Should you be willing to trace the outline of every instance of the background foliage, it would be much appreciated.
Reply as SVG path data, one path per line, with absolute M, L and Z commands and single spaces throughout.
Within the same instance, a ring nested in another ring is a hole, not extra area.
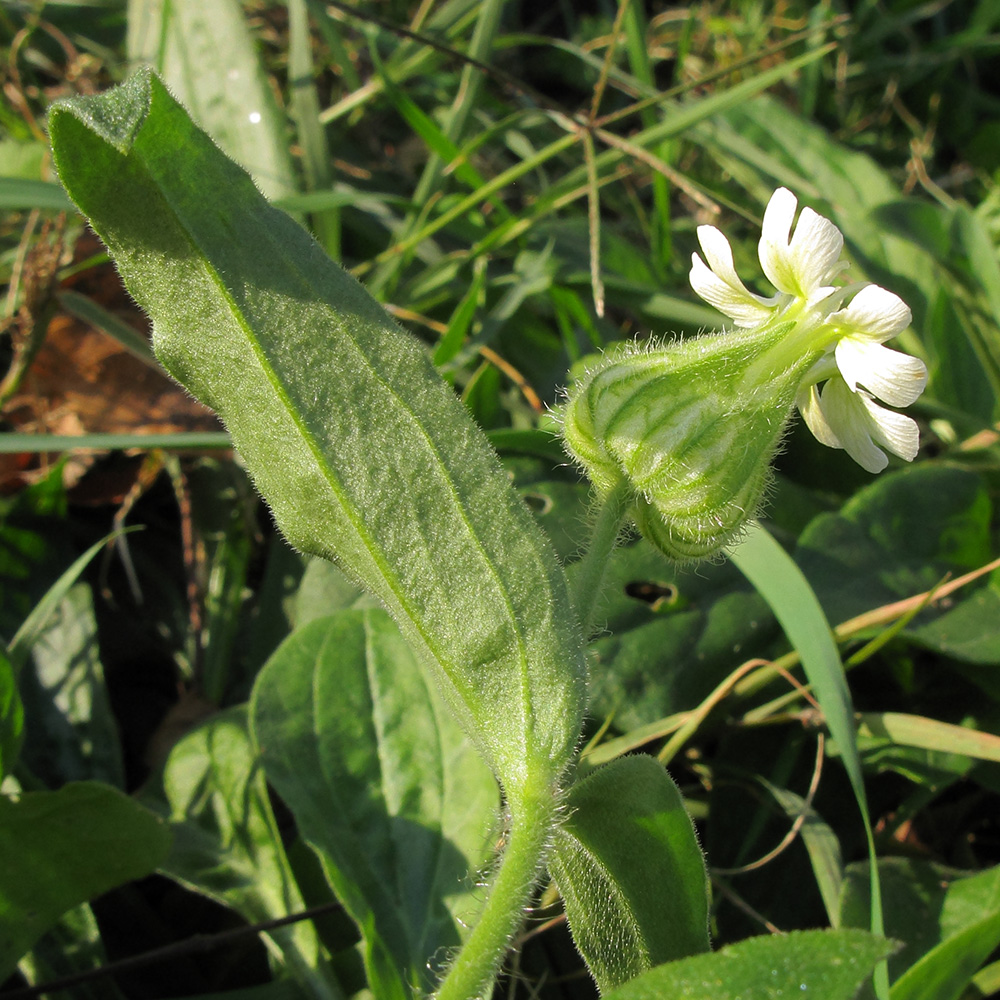
M 854 275 L 899 292 L 915 313 L 901 346 L 928 361 L 932 382 L 916 408 L 924 443 L 917 462 L 874 478 L 796 430 L 781 455 L 766 525 L 803 573 L 839 638 L 859 727 L 857 744 L 879 860 L 887 935 L 902 943 L 888 965 L 893 998 L 985 997 L 1000 989 L 998 858 L 1000 601 L 996 511 L 1000 420 L 999 97 L 988 69 L 1000 39 L 1000 15 L 991 2 L 654 5 L 650 2 L 532 5 L 499 2 L 316 4 L 109 2 L 5 5 L 0 16 L 5 53 L 0 153 L 0 268 L 6 281 L 0 531 L 0 755 L 5 793 L 33 805 L 0 828 L 0 873 L 47 865 L 55 848 L 37 833 L 73 830 L 65 870 L 56 867 L 38 928 L 22 927 L 18 882 L 3 880 L 0 926 L 22 936 L 1 942 L 0 971 L 12 987 L 79 973 L 188 938 L 287 916 L 368 878 L 415 907 L 428 886 L 404 884 L 441 840 L 412 845 L 412 866 L 380 851 L 361 876 L 354 856 L 310 853 L 287 813 L 308 789 L 294 778 L 272 798 L 252 757 L 249 728 L 269 725 L 244 709 L 254 682 L 323 662 L 301 645 L 326 641 L 332 611 L 351 610 L 337 643 L 394 642 L 379 611 L 329 565 L 297 556 L 278 537 L 213 420 L 152 369 L 143 321 L 53 177 L 44 121 L 53 98 L 103 91 L 149 59 L 207 132 L 413 332 L 498 449 L 507 471 L 572 572 L 586 533 L 588 497 L 544 428 L 571 366 L 615 341 L 717 328 L 720 317 L 693 299 L 686 278 L 698 223 L 719 224 L 733 240 L 739 273 L 760 276 L 754 249 L 762 207 L 782 184 L 843 229 Z M 763 596 L 730 561 L 679 570 L 634 538 L 614 554 L 591 648 L 591 720 L 582 770 L 638 749 L 667 761 L 698 829 L 712 875 L 711 932 L 716 948 L 778 930 L 869 927 L 868 853 L 841 746 L 829 738 L 784 633 Z M 331 907 L 311 922 L 220 940 L 208 954 L 181 946 L 165 962 L 74 986 L 67 996 L 188 996 L 241 988 L 247 996 L 337 995 L 363 986 L 353 924 Z M 549 891 L 507 965 L 506 996 L 564 997 L 594 995 Z M 495 789 L 470 762 L 459 801 L 444 788 L 431 819 L 424 801 L 406 821 L 449 830 L 443 871 L 485 870 L 495 846 Z M 428 921 L 418 947 L 404 928 L 388 947 L 447 958 L 451 923 Z M 439 706 L 429 701 L 415 725 L 449 746 Z M 76 861 L 98 848 L 109 853 L 96 881 Z M 478 898 L 470 885 L 450 909 L 472 918 Z M 359 674 L 353 704 L 379 698 Z M 103 543 L 124 522 L 144 529 Z M 127 832 L 128 854 L 106 839 Z M 400 827 L 370 833 L 391 844 Z M 350 736 L 375 748 L 377 732 Z

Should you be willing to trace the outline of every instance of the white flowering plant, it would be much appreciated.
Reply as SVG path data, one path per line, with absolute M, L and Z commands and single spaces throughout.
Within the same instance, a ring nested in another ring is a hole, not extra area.
M 2 385 L 7 450 L 25 449 L 25 419 L 66 356 L 103 359 L 93 399 L 118 413 L 155 379 L 162 388 L 139 435 L 85 433 L 80 447 L 142 449 L 147 457 L 105 511 L 81 506 L 99 490 L 44 462 L 24 492 L 0 504 L 0 749 L 0 970 L 4 995 L 96 995 L 163 996 L 160 968 L 184 974 L 175 989 L 226 1000 L 594 1000 L 720 1000 L 791 997 L 963 1000 L 1000 989 L 997 836 L 996 482 L 1000 353 L 990 327 L 1000 285 L 988 213 L 943 197 L 903 197 L 896 148 L 879 146 L 894 175 L 764 92 L 830 69 L 812 9 L 802 51 L 767 48 L 753 65 L 677 95 L 653 93 L 665 52 L 715 44 L 675 19 L 623 2 L 592 45 L 559 44 L 594 85 L 589 116 L 489 69 L 494 49 L 514 66 L 537 36 L 503 34 L 521 13 L 496 1 L 416 4 L 412 26 L 392 34 L 392 12 L 361 5 L 253 5 L 248 20 L 231 0 L 127 8 L 129 60 L 142 67 L 112 89 L 86 75 L 96 43 L 71 65 L 80 95 L 47 109 L 55 182 L 0 186 L 0 197 L 44 199 L 53 224 L 26 254 L 0 229 L 20 310 Z M 40 103 L 53 46 L 78 40 L 26 19 L 9 53 Z M 220 959 L 193 961 L 206 936 L 157 948 L 129 933 L 149 923 L 185 933 L 209 897 Z M 45 325 L 54 308 L 105 327 L 125 343 L 140 374 L 75 326 Z M 160 433 L 187 395 L 203 402 L 211 431 Z M 145 683 L 174 705 L 162 721 L 129 693 Z M 97 560 L 107 524 L 147 521 Z M 271 76 L 260 73 L 248 25 L 268 40 Z M 692 9 L 690 25 L 725 30 L 726 19 Z M 146 316 L 152 343 L 117 324 Z M 309 53 L 337 63 L 318 84 Z M 32 445 L 44 455 L 65 446 L 46 436 Z M 53 274 L 81 284 L 44 293 Z M 911 181 L 925 177 L 914 142 Z

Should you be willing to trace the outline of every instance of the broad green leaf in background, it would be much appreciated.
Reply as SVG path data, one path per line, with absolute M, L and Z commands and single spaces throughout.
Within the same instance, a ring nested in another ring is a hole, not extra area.
M 406 995 L 384 963 L 388 957 L 412 988 L 427 989 L 428 967 L 463 940 L 483 903 L 474 890 L 475 874 L 489 859 L 490 835 L 498 804 L 496 784 L 435 693 L 392 621 L 381 609 L 367 609 L 316 619 L 296 631 L 274 654 L 259 676 L 251 707 L 253 731 L 270 782 L 294 814 L 301 835 L 318 853 L 332 886 L 365 937 L 370 984 L 378 996 Z
M 234 909 L 251 924 L 283 917 L 306 909 L 281 842 L 282 838 L 270 806 L 264 775 L 250 742 L 245 705 L 218 714 L 184 737 L 173 749 L 163 772 L 163 788 L 174 838 L 170 854 L 159 868 L 168 876 Z M 267 932 L 263 939 L 291 975 L 316 999 L 339 1000 L 343 993 L 324 964 L 315 929 L 308 920 Z
M 557 830 L 549 866 L 562 895 L 573 938 L 602 992 L 615 988 L 656 965 L 709 950 L 708 923 L 708 881 L 702 852 L 679 792 L 663 767 L 650 757 L 638 755 L 609 763 L 573 786 L 567 799 L 568 819 Z
M 730 563 L 681 567 L 668 563 L 654 547 L 643 540 L 618 548 L 611 556 L 605 578 L 603 603 L 597 605 L 596 622 L 602 629 L 590 646 L 597 661 L 592 671 L 592 712 L 598 717 L 614 716 L 616 728 L 627 732 L 698 704 L 742 661 L 765 653 L 779 633 L 768 605 Z
M 37 985 L 66 977 L 85 976 L 106 965 L 108 960 L 96 919 L 90 904 L 84 903 L 65 912 L 18 963 L 18 970 L 30 985 Z M 108 975 L 89 980 L 84 978 L 73 986 L 72 1000 L 125 1000 L 114 979 Z M 53 991 L 48 995 L 58 997 L 59 993 Z
M 53 786 L 67 780 L 103 780 L 120 787 L 125 783 L 118 726 L 112 710 L 99 651 L 97 627 L 90 587 L 82 582 L 72 587 L 50 614 L 43 630 L 35 637 L 31 650 L 32 668 L 23 670 L 18 682 L 29 722 L 21 758 L 35 775 Z
M 151 74 L 139 71 L 126 85 L 100 97 L 55 106 L 49 126 L 61 179 L 109 246 L 132 293 L 154 318 L 154 347 L 173 375 L 220 413 L 285 534 L 301 550 L 334 558 L 384 602 L 414 645 L 434 666 L 451 702 L 502 782 L 515 811 L 528 797 L 541 809 L 574 750 L 585 700 L 583 658 L 563 574 L 549 546 L 478 432 L 416 342 L 397 329 L 357 283 L 329 261 L 299 227 L 264 202 L 248 177 L 220 153 Z
M 21 685 L 20 702 L 33 722 L 28 728 L 28 742 L 20 748 L 28 765 L 42 778 L 56 784 L 68 780 L 102 779 L 119 786 L 124 781 L 118 733 L 106 689 L 97 641 L 97 627 L 90 588 L 78 579 L 109 538 L 105 537 L 83 552 L 49 587 L 20 624 L 6 650 L 15 680 Z M 31 559 L 39 557 L 30 532 L 4 525 L 4 539 L 8 547 L 3 574 L 16 579 L 26 571 L 17 548 L 26 544 L 25 555 L 34 548 Z M 33 670 L 23 670 L 27 662 L 33 662 Z M 16 722 L 16 705 L 10 720 Z
M 816 998 L 820 1000 L 852 1000 L 877 963 L 893 951 L 893 944 L 860 930 L 833 931 L 800 931 L 787 934 L 751 938 L 711 954 L 694 956 L 657 967 L 625 985 L 605 995 L 605 1000 L 736 1000 L 776 1000 L 780 998 Z
M 893 980 L 891 1000 L 956 1000 L 1000 941 L 1000 866 L 969 876 L 929 861 L 887 857 L 878 862 L 885 903 L 886 932 L 904 946 L 888 963 Z M 866 864 L 849 866 L 841 901 L 841 920 L 844 926 L 857 926 L 865 920 L 867 908 L 868 876 Z
M 169 0 L 129 0 L 127 50 L 132 65 L 150 65 L 197 121 L 216 140 L 224 151 L 249 171 L 265 195 L 272 200 L 295 193 L 296 187 L 282 116 L 275 103 L 268 79 L 259 61 L 241 4 L 236 0 L 201 0 L 197 3 L 176 3 Z
M 994 506 L 982 478 L 974 473 L 948 466 L 920 465 L 882 476 L 847 502 L 838 513 L 824 514 L 813 520 L 801 535 L 795 555 L 831 620 L 840 622 L 873 608 L 933 589 L 947 573 L 964 573 L 982 566 L 994 557 L 990 529 Z M 949 656 L 977 663 L 1000 663 L 1000 591 L 986 579 L 979 586 L 960 589 L 941 611 L 931 608 L 909 624 L 904 634 Z
M 128 881 L 148 875 L 164 860 L 170 845 L 170 831 L 155 815 L 109 786 L 90 782 L 70 783 L 57 791 L 25 793 L 15 800 L 0 796 L 0 982 L 8 976 L 22 955 L 65 911 Z

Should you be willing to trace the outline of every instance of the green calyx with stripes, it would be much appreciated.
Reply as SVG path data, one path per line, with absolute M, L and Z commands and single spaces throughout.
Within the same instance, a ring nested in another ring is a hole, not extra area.
M 793 348 L 795 322 L 787 321 L 703 336 L 656 347 L 628 347 L 609 354 L 570 388 L 568 402 L 561 408 L 562 434 L 566 450 L 591 479 L 601 499 L 626 482 L 633 494 L 629 515 L 640 531 L 671 559 L 685 561 L 710 557 L 735 540 L 761 503 L 770 480 L 770 464 L 779 447 L 804 377 L 824 351 L 820 342 Z

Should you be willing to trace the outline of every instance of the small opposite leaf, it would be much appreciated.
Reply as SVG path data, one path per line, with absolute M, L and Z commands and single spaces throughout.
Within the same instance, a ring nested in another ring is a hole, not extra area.
M 498 802 L 496 783 L 437 696 L 392 621 L 380 608 L 345 612 L 312 621 L 292 634 L 265 665 L 256 684 L 251 705 L 252 727 L 270 782 L 294 815 L 301 835 L 318 853 L 331 884 L 364 937 L 370 986 L 379 997 L 399 995 L 400 979 L 423 991 L 432 985 L 427 968 L 460 944 L 482 905 L 473 888 L 474 873 L 484 865 Z
M 569 817 L 557 832 L 550 868 L 562 894 L 574 939 L 601 991 L 614 988 L 658 964 L 708 950 L 708 882 L 702 853 L 679 792 L 663 767 L 648 756 L 634 756 L 610 763 L 573 787 L 568 800 Z
M 419 342 L 403 333 L 357 282 L 330 261 L 300 227 L 264 201 L 248 176 L 223 156 L 153 75 L 142 70 L 110 94 L 55 106 L 49 126 L 61 179 L 109 247 L 132 294 L 154 319 L 154 350 L 176 378 L 219 413 L 286 536 L 300 550 L 335 559 L 390 609 L 413 647 L 432 664 L 452 706 L 487 758 L 511 799 L 548 796 L 575 751 L 585 703 L 585 669 L 579 633 L 561 567 L 523 502 L 516 496 L 487 442 L 433 368 Z
M 167 826 L 146 809 L 109 786 L 90 782 L 71 783 L 56 791 L 26 793 L 16 800 L 0 797 L 0 981 L 6 979 L 22 955 L 65 911 L 124 883 L 148 875 L 164 860 L 171 842 Z
M 835 931 L 807 931 L 751 938 L 711 954 L 691 957 L 660 966 L 606 995 L 605 1000 L 774 1000 L 782 997 L 800 1000 L 852 1000 L 877 963 L 892 952 L 893 944 L 859 929 Z

